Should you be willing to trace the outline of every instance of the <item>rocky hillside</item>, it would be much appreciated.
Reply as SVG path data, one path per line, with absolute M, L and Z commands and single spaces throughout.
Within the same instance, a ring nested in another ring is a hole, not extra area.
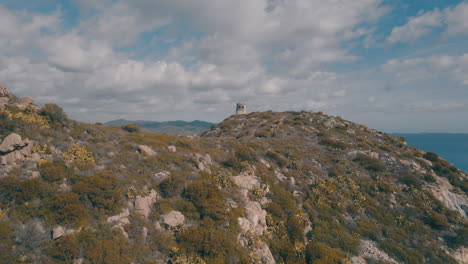
M 198 138 L 155 134 L 142 131 L 81 123 L 69 119 L 58 105 L 48 104 L 39 109 L 31 100 L 21 105 L 10 93 L 2 89 L 0 115 L 0 263 L 270 263 L 467 263 L 467 175 L 435 154 L 407 146 L 404 139 L 388 135 L 360 125 L 321 113 L 299 112 L 266 112 L 231 116 Z
M 153 121 L 145 121 L 143 120 L 133 121 L 121 119 L 110 121 L 105 123 L 105 125 L 121 127 L 130 124 L 135 124 L 147 131 L 155 133 L 176 135 L 189 136 L 199 135 L 204 132 L 209 130 L 214 124 L 208 122 L 197 120 L 189 122 L 183 121 L 165 121 L 161 122 Z

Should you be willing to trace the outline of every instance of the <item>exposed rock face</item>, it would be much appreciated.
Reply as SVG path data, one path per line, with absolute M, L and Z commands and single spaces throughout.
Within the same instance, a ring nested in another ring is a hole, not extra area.
M 261 236 L 265 232 L 267 228 L 266 223 L 266 215 L 267 215 L 266 211 L 262 209 L 260 204 L 255 201 L 248 201 L 245 206 L 246 212 L 246 217 L 238 218 L 239 225 L 241 229 L 244 233 L 250 232 L 257 235 Z
M 72 233 L 78 232 L 82 229 L 81 228 L 77 230 L 71 229 L 67 229 L 59 225 L 53 228 L 51 232 L 51 237 L 54 241 L 55 240 L 65 235 L 74 234 Z
M 351 259 L 353 264 L 366 264 L 371 262 L 366 261 L 366 259 L 373 259 L 380 262 L 397 264 L 400 263 L 396 261 L 392 258 L 385 252 L 381 250 L 376 246 L 375 242 L 368 240 L 362 240 L 361 243 L 360 247 L 360 251 L 361 251 L 359 256 L 355 256 Z
M 447 179 L 440 177 L 436 177 L 438 184 L 431 187 L 430 189 L 434 196 L 436 198 L 440 201 L 449 209 L 453 210 L 457 210 L 463 217 L 467 218 L 468 204 L 468 199 L 466 196 L 454 193 L 452 191 L 454 188 Z
M 11 164 L 15 164 L 17 160 L 21 160 L 25 157 L 31 155 L 33 145 L 32 142 L 27 139 L 23 140 L 21 138 L 18 134 L 12 133 L 6 137 L 3 141 L 0 146 L 0 164 L 4 165 Z
M 166 171 L 162 171 L 162 172 L 155 173 L 153 177 L 158 183 L 169 177 L 171 175 L 170 172 Z
M 259 239 L 257 247 L 251 248 L 247 237 L 252 236 L 258 238 L 263 235 L 267 228 L 266 220 L 267 212 L 262 207 L 260 203 L 256 201 L 251 201 L 248 197 L 248 193 L 255 188 L 261 188 L 262 185 L 254 173 L 243 173 L 237 176 L 230 176 L 234 183 L 240 187 L 240 190 L 244 198 L 244 207 L 246 211 L 246 216 L 238 218 L 238 222 L 241 230 L 239 237 L 240 244 L 246 247 L 251 251 L 251 255 L 255 258 L 262 261 L 262 263 L 275 264 L 276 262 L 267 244 L 263 241 Z
M 460 247 L 459 249 L 454 252 L 450 254 L 455 260 L 462 264 L 468 264 L 468 248 L 466 247 Z
M 152 205 L 156 202 L 157 196 L 157 195 L 156 191 L 152 190 L 149 196 L 141 197 L 140 195 L 136 196 L 134 204 L 134 210 L 146 218 L 148 218 L 149 214 L 150 214 Z
M 176 147 L 172 145 L 168 147 L 168 151 L 173 153 L 177 151 Z
M 209 154 L 204 155 L 206 156 L 201 155 L 203 154 L 195 153 L 195 160 L 197 167 L 200 171 L 205 171 L 211 173 L 211 171 L 210 167 L 212 164 L 212 162 L 211 158 Z
M 360 155 L 365 155 L 375 159 L 379 159 L 380 156 L 379 153 L 371 151 L 371 150 L 366 151 L 354 150 L 355 151 L 350 151 L 348 154 L 349 157 L 353 158 L 353 159 L 358 157 Z
M 52 229 L 52 238 L 53 240 L 57 239 L 61 237 L 65 234 L 65 229 L 61 226 L 57 226 Z
M 130 222 L 128 218 L 130 214 L 129 209 L 127 208 L 121 213 L 117 215 L 113 216 L 107 218 L 107 222 L 110 223 L 115 223 L 123 225 L 131 223 Z
M 155 156 L 157 154 L 151 147 L 144 145 L 138 145 L 137 150 L 141 153 L 143 153 L 149 156 Z
M 5 88 L 0 84 L 0 97 L 12 98 L 13 96 L 10 91 Z
M 40 108 L 35 105 L 34 106 L 34 101 L 31 97 L 17 98 L 8 90 L 5 88 L 0 84 L 0 107 L 2 107 L 8 104 L 17 107 L 21 109 L 30 108 L 38 109 Z
M 181 213 L 177 211 L 173 211 L 161 216 L 161 222 L 169 229 L 178 227 L 183 225 L 185 220 L 185 216 Z

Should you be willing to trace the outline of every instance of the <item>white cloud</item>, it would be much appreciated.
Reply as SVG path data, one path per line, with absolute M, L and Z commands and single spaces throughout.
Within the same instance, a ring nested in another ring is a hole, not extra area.
M 452 80 L 464 86 L 468 86 L 468 53 L 452 56 L 446 55 L 436 55 L 428 57 L 401 60 L 395 59 L 390 60 L 382 66 L 383 70 L 390 73 L 394 76 L 395 83 L 401 85 L 420 80 L 438 79 L 442 76 L 447 76 L 448 80 Z M 446 80 L 446 78 L 442 78 L 441 79 Z
M 60 23 L 60 13 L 56 12 L 50 15 L 31 14 L 26 12 L 13 12 L 7 9 L 0 4 L 0 50 L 4 53 L 13 53 L 13 54 L 32 50 L 36 50 L 34 45 L 47 33 L 44 32 L 53 32 L 57 30 L 57 27 Z
M 435 29 L 444 27 L 445 34 L 452 36 L 468 35 L 468 2 L 465 1 L 453 7 L 448 7 L 442 10 L 436 8 L 433 11 L 423 12 L 414 17 L 410 17 L 405 25 L 396 27 L 392 31 L 390 35 L 387 39 L 387 42 L 391 44 L 399 42 L 411 42 L 416 40 L 433 32 Z

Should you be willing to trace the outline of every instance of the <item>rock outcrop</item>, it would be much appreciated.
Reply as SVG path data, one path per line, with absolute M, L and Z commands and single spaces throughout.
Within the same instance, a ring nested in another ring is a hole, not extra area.
M 158 154 L 150 147 L 145 145 L 138 145 L 137 150 L 139 151 L 137 152 L 143 153 L 149 156 L 154 156 Z
M 201 171 L 205 171 L 211 173 L 211 171 L 210 166 L 212 165 L 212 161 L 210 155 L 208 154 L 204 155 L 197 153 L 194 154 L 195 158 L 195 162 L 197 166 L 197 168 Z
M 161 223 L 168 229 L 173 229 L 184 224 L 185 218 L 185 216 L 181 213 L 177 211 L 172 211 L 168 213 L 161 216 Z
M 123 212 L 117 215 L 113 216 L 107 218 L 107 222 L 110 223 L 116 223 L 120 225 L 125 225 L 130 223 L 129 219 L 128 218 L 130 214 L 129 210 L 127 207 Z
M 148 218 L 149 215 L 151 211 L 152 205 L 156 202 L 157 196 L 157 195 L 156 191 L 152 190 L 148 196 L 143 197 L 139 195 L 136 196 L 134 204 L 134 210 L 146 218 Z
M 30 97 L 17 98 L 7 89 L 0 84 L 0 107 L 4 107 L 6 105 L 11 105 L 15 107 L 17 107 L 21 109 L 30 108 L 38 109 L 40 108 L 35 105 L 34 104 L 34 100 Z
M 360 250 L 360 254 L 359 256 L 355 256 L 351 259 L 353 264 L 362 264 L 371 263 L 366 260 L 370 259 L 375 261 L 373 263 L 388 263 L 396 264 L 400 263 L 396 261 L 392 258 L 385 252 L 379 249 L 376 244 L 375 242 L 368 240 L 363 240 L 361 241 Z
M 463 217 L 467 218 L 468 204 L 468 200 L 466 196 L 454 193 L 453 190 L 454 188 L 446 178 L 438 177 L 436 176 L 437 181 L 437 185 L 432 186 L 430 189 L 435 198 L 442 202 L 448 209 L 458 211 Z
M 169 146 L 168 147 L 168 151 L 174 153 L 177 151 L 176 146 L 171 145 Z
M 13 133 L 4 138 L 0 146 L 0 165 L 12 165 L 16 164 L 16 161 L 24 159 L 27 156 L 31 155 L 33 145 L 31 141 L 27 139 L 22 140 L 20 135 Z

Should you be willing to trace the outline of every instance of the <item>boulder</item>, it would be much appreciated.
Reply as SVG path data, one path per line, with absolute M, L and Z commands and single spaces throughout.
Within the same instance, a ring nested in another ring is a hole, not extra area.
M 248 173 L 243 173 L 237 176 L 231 176 L 232 181 L 242 189 L 251 190 L 255 187 L 259 187 L 260 185 L 260 183 L 258 179 L 255 175 L 247 174 Z
M 7 153 L 11 152 L 23 146 L 23 142 L 21 138 L 22 137 L 15 133 L 13 133 L 5 137 L 0 146 L 0 152 Z
M 20 136 L 16 133 L 12 133 L 5 138 L 0 145 L 0 164 L 5 165 L 9 164 L 14 165 L 17 160 L 22 160 L 26 156 L 32 155 L 31 154 L 33 146 L 33 142 L 28 140 L 29 139 L 22 140 Z
M 195 158 L 195 162 L 197 166 L 197 168 L 201 171 L 205 171 L 211 173 L 211 171 L 210 166 L 212 165 L 212 161 L 210 155 L 208 154 L 204 155 L 197 153 L 194 154 Z
M 157 182 L 160 182 L 167 178 L 171 176 L 170 172 L 166 171 L 162 171 L 162 172 L 155 173 L 153 177 Z
M 137 150 L 141 153 L 143 153 L 149 156 L 155 156 L 157 154 L 151 147 L 144 145 L 138 145 Z
M 172 145 L 168 147 L 168 151 L 173 153 L 177 151 L 176 147 Z
M 182 213 L 181 213 L 177 211 L 172 211 L 168 213 L 161 216 L 161 221 L 163 225 L 169 229 L 184 225 L 185 217 Z
M 8 89 L 4 88 L 0 83 L 0 98 L 12 98 L 13 96 L 11 92 Z
M 57 226 L 52 229 L 52 239 L 55 240 L 63 236 L 64 234 L 65 236 L 65 229 L 61 226 Z
M 152 190 L 148 196 L 143 197 L 139 195 L 136 196 L 134 204 L 134 210 L 146 218 L 148 218 L 149 215 L 151 211 L 152 205 L 156 202 L 157 196 L 157 195 L 156 191 Z
M 266 215 L 267 215 L 266 211 L 262 209 L 260 204 L 255 201 L 247 201 L 245 207 L 246 213 L 246 217 L 238 218 L 238 222 L 242 232 L 245 233 L 251 233 L 260 236 L 267 230 L 266 219 Z
M 106 218 L 108 223 L 112 223 L 116 222 L 119 224 L 125 225 L 125 224 L 129 223 L 129 219 L 128 218 L 130 214 L 129 209 L 125 209 L 123 212 L 117 215 Z

